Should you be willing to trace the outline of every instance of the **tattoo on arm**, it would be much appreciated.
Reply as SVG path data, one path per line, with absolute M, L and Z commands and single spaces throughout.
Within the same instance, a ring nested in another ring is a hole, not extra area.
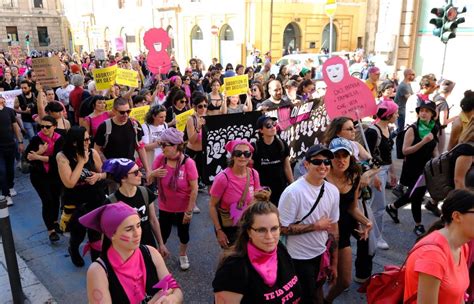
M 297 235 L 306 233 L 310 232 L 315 231 L 315 228 L 313 224 L 291 224 L 287 227 L 282 227 L 282 233 L 288 235 Z

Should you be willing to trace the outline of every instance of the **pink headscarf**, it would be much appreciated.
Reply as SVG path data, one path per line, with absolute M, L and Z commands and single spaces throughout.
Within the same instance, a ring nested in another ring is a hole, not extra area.
M 386 109 L 386 111 L 379 117 L 374 121 L 374 124 L 379 122 L 382 118 L 385 118 L 392 115 L 398 111 L 398 106 L 394 101 L 390 100 L 384 100 L 380 102 L 377 107 L 377 113 L 382 109 Z
M 241 145 L 245 145 L 249 147 L 251 153 L 255 152 L 253 147 L 247 140 L 241 139 L 236 139 L 229 142 L 225 145 L 225 148 L 227 152 L 231 153 L 234 151 L 236 146 Z

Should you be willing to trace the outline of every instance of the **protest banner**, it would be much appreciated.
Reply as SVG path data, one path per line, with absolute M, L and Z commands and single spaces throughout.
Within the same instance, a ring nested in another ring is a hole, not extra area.
M 241 75 L 237 76 L 229 77 L 224 78 L 224 83 L 226 94 L 226 96 L 231 96 L 243 94 L 247 94 L 249 86 L 248 80 L 248 76 L 246 73 L 245 75 Z
M 17 90 L 4 91 L 0 92 L 0 96 L 4 98 L 5 100 L 5 105 L 10 108 L 14 108 L 14 103 L 16 96 L 23 94 L 21 89 L 17 89 Z
M 319 100 L 314 100 L 309 102 L 308 102 L 298 106 L 292 107 L 281 107 L 274 111 L 268 112 L 267 115 L 268 116 L 276 117 L 278 120 L 279 129 L 284 130 L 293 125 L 309 118 L 311 114 L 314 104 L 320 102 Z
M 347 65 L 342 58 L 336 56 L 327 60 L 323 65 L 323 77 L 327 87 L 326 93 L 324 100 L 328 114 L 331 119 L 341 116 L 349 117 L 355 120 L 361 119 L 365 117 L 374 115 L 377 109 L 374 97 L 365 83 L 358 79 L 350 75 Z
M 176 120 L 176 129 L 182 132 L 184 132 L 187 121 L 190 116 L 194 114 L 194 109 L 191 109 L 187 111 L 178 115 L 177 114 L 175 118 Z
M 115 42 L 116 50 L 119 52 L 124 50 L 124 39 L 121 37 L 117 37 L 116 39 L 115 37 Z
M 149 105 L 140 107 L 134 108 L 132 108 L 130 115 L 130 117 L 135 119 L 136 120 L 141 124 L 143 124 L 145 120 L 145 116 L 148 111 L 149 111 L 150 107 Z
M 133 70 L 118 68 L 117 70 L 115 82 L 120 85 L 124 85 L 130 87 L 134 87 L 134 88 L 138 87 L 138 72 Z
M 95 58 L 100 61 L 105 60 L 106 58 L 105 50 L 103 49 L 95 49 L 94 54 L 95 54 Z
M 100 91 L 101 90 L 105 90 L 110 88 L 115 82 L 117 70 L 117 64 L 112 66 L 100 69 L 94 69 L 93 72 L 93 76 L 96 83 L 96 89 Z
M 35 72 L 37 77 L 37 81 L 44 86 L 48 86 L 53 88 L 63 86 L 65 79 L 62 68 L 61 63 L 58 57 L 54 56 L 50 57 L 32 58 L 32 67 Z
M 106 110 L 109 111 L 113 109 L 113 107 L 114 99 L 110 99 L 105 101 L 106 105 Z

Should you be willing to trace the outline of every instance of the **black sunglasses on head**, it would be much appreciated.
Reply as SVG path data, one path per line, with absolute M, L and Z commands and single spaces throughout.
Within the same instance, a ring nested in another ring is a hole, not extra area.
M 253 154 L 249 151 L 244 151 L 238 150 L 234 150 L 232 154 L 233 156 L 237 157 L 241 157 L 242 155 L 246 158 L 251 158 L 249 157 Z
M 326 165 L 324 166 L 329 166 L 331 165 L 331 161 L 328 159 L 313 159 L 309 160 L 310 163 L 316 166 L 320 166 L 322 164 Z

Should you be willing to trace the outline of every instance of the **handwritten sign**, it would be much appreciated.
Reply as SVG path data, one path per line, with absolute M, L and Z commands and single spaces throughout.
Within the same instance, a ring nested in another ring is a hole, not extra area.
M 114 99 L 110 99 L 105 101 L 106 105 L 106 110 L 109 111 L 113 109 L 113 107 Z
M 178 115 L 175 117 L 176 121 L 176 129 L 182 132 L 184 132 L 188 118 L 192 115 L 194 114 L 194 108 L 183 113 Z
M 110 88 L 115 82 L 117 70 L 117 65 L 116 65 L 105 68 L 99 69 L 94 69 L 93 72 L 93 76 L 96 83 L 96 89 L 100 91 L 101 90 L 105 90 Z
M 133 70 L 118 68 L 117 70 L 115 82 L 120 85 L 124 85 L 130 87 L 134 87 L 134 88 L 138 87 L 138 72 Z
M 377 111 L 377 107 L 373 96 L 368 87 L 360 80 L 350 75 L 348 69 L 347 65 L 342 58 L 336 56 L 327 60 L 323 65 L 323 77 L 327 86 L 327 90 L 324 99 L 328 116 L 332 119 L 336 117 L 343 116 L 349 117 L 355 120 L 374 115 Z
M 105 52 L 105 50 L 103 49 L 95 49 L 94 54 L 95 52 L 95 57 L 96 59 L 101 61 L 106 59 Z
M 5 103 L 7 107 L 12 108 L 14 107 L 14 103 L 16 96 L 23 94 L 21 89 L 16 89 L 18 90 L 13 90 L 0 92 L 0 96 L 4 98 L 5 99 Z
M 58 87 L 63 86 L 65 79 L 59 58 L 54 56 L 55 57 L 50 57 L 32 58 L 32 68 L 36 73 L 37 77 L 37 81 L 41 83 L 43 86 Z
M 227 96 L 231 96 L 243 94 L 246 94 L 248 90 L 248 76 L 246 73 L 245 75 L 241 75 L 237 76 L 224 78 L 224 82 L 226 93 Z
M 147 106 L 145 106 L 134 108 L 131 110 L 130 117 L 134 118 L 136 120 L 141 124 L 143 124 L 145 120 L 145 116 L 148 111 L 149 111 L 150 107 L 148 104 Z

